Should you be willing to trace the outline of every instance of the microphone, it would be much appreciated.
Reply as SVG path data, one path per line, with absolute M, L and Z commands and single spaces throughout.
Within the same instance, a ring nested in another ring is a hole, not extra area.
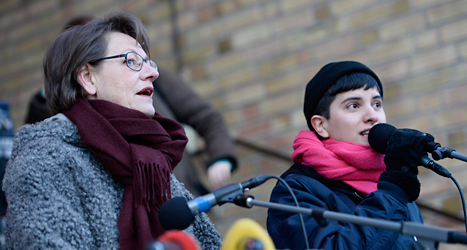
M 378 153 L 385 154 L 387 146 L 388 141 L 390 137 L 397 129 L 393 126 L 389 124 L 385 123 L 379 123 L 371 128 L 368 137 L 369 143 L 372 148 Z M 442 146 L 438 143 L 434 142 L 429 142 L 424 146 L 423 151 L 431 153 L 435 150 Z
M 188 201 L 183 197 L 175 197 L 165 202 L 161 207 L 159 211 L 159 220 L 162 226 L 167 230 L 174 229 L 178 229 L 182 230 L 190 226 L 194 219 L 194 216 L 202 212 L 207 211 L 216 205 L 221 205 L 227 202 L 233 202 L 233 199 L 238 195 L 243 194 L 243 191 L 259 186 L 272 177 L 271 175 L 261 175 L 241 183 L 227 185 L 214 190 L 212 193 L 195 198 L 194 200 Z
M 265 229 L 260 226 L 257 222 L 249 218 L 243 218 L 238 220 L 237 220 L 227 232 L 220 250 L 231 250 L 233 249 L 238 250 L 271 250 L 276 249 L 273 242 L 271 238 Z
M 391 135 L 397 130 L 394 126 L 385 123 L 381 123 L 377 124 L 371 128 L 368 136 L 368 140 L 370 145 L 374 151 L 385 155 L 388 142 Z M 442 166 L 434 162 L 433 160 L 426 156 L 422 156 L 421 161 L 424 167 L 425 167 L 444 177 L 451 178 L 451 173 L 446 169 Z M 441 146 L 440 144 L 435 142 L 428 142 L 423 149 L 426 152 L 432 152 Z
M 169 230 L 158 237 L 157 241 L 150 244 L 146 247 L 146 250 L 200 250 L 200 247 L 196 240 L 190 235 L 182 231 L 178 230 Z

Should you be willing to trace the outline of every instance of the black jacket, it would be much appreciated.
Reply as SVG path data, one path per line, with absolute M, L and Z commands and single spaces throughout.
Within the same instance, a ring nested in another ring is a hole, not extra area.
M 409 221 L 423 223 L 420 212 L 416 204 L 408 201 L 407 195 L 397 186 L 388 182 L 379 182 L 377 191 L 373 192 L 366 197 L 345 183 L 328 179 L 319 174 L 311 168 L 300 164 L 295 164 L 286 172 L 282 176 L 293 191 L 301 207 L 315 209 L 319 208 L 331 211 L 396 222 Z M 308 215 L 303 215 L 310 248 L 327 249 L 411 249 L 415 238 L 406 236 L 394 231 L 330 220 L 326 227 L 320 227 L 315 219 Z M 267 223 L 267 228 L 277 248 L 303 249 L 305 244 L 298 214 L 269 209 Z M 295 205 L 285 186 L 279 182 L 272 191 L 270 201 L 283 204 Z

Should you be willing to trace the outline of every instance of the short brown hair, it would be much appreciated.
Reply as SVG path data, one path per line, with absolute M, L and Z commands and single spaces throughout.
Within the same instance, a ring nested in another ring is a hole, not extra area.
M 92 65 L 96 66 L 101 62 L 96 60 L 105 56 L 107 49 L 108 42 L 106 37 L 109 32 L 119 32 L 131 36 L 140 44 L 149 57 L 149 50 L 148 37 L 140 20 L 134 16 L 126 13 L 112 13 L 104 19 L 95 19 L 81 26 L 76 26 L 68 29 L 56 37 L 49 46 L 44 57 L 43 64 L 45 79 L 44 83 L 46 100 L 49 109 L 55 114 L 63 112 L 70 109 L 77 99 L 86 95 L 86 93 L 77 79 L 78 73 L 81 68 L 88 63 Z
M 68 21 L 64 26 L 63 31 L 64 31 L 73 27 L 77 26 L 81 26 L 93 20 L 94 18 L 90 16 L 76 16 Z

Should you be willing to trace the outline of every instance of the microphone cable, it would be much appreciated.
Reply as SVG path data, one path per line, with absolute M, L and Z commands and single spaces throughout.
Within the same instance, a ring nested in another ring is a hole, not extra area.
M 279 177 L 271 175 L 270 177 L 273 178 L 277 179 L 279 181 L 286 187 L 293 199 L 296 206 L 299 207 L 300 207 L 295 195 L 294 194 L 290 187 L 286 182 L 286 181 Z M 303 217 L 301 213 L 298 213 L 303 234 L 305 241 L 306 249 L 310 249 L 308 241 L 308 239 L 304 222 Z
M 464 217 L 464 221 L 466 229 L 466 233 L 467 231 L 467 218 L 466 207 L 464 195 L 462 189 L 456 179 L 455 179 L 451 174 L 450 179 L 452 179 L 459 191 L 462 203 L 463 213 Z
M 427 168 L 432 170 L 439 175 L 443 177 L 451 179 L 455 184 L 459 192 L 462 204 L 462 208 L 464 217 L 464 221 L 466 230 L 467 233 L 467 213 L 465 200 L 462 188 L 457 181 L 452 175 L 449 171 L 442 166 L 436 163 L 432 160 L 430 158 L 426 157 L 425 159 L 422 159 L 422 162 L 428 160 L 427 164 L 426 165 Z M 435 154 L 435 157 L 433 156 L 434 152 L 431 152 L 432 158 L 438 159 L 442 159 Z

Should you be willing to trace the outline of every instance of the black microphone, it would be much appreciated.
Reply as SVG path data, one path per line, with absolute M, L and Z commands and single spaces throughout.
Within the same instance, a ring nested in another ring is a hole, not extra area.
M 370 146 L 378 153 L 385 154 L 387 146 L 388 141 L 390 137 L 397 129 L 393 126 L 389 124 L 383 123 L 379 123 L 372 127 L 369 133 L 368 138 Z M 434 142 L 429 142 L 424 146 L 423 151 L 431 153 L 435 150 L 442 146 L 438 143 Z
M 388 142 L 391 136 L 397 129 L 393 126 L 389 124 L 384 123 L 380 123 L 372 127 L 369 133 L 368 138 L 369 143 L 372 148 L 378 153 L 385 154 Z M 426 156 L 422 156 L 421 163 L 422 161 L 423 166 L 427 168 L 442 176 L 449 178 L 451 177 L 451 173 L 446 169 L 442 166 L 434 162 L 433 160 Z M 426 152 L 432 152 L 441 146 L 440 144 L 435 142 L 428 142 L 423 149 Z
M 215 189 L 212 193 L 195 198 L 194 200 L 188 201 L 183 197 L 175 197 L 165 202 L 161 207 L 159 211 L 159 220 L 161 224 L 166 230 L 175 229 L 182 230 L 190 226 L 194 219 L 194 216 L 202 212 L 207 211 L 216 205 L 221 205 L 227 202 L 233 202 L 233 199 L 238 195 L 243 194 L 243 191 L 259 186 L 272 177 L 271 175 L 261 175 L 241 183 L 232 184 Z

